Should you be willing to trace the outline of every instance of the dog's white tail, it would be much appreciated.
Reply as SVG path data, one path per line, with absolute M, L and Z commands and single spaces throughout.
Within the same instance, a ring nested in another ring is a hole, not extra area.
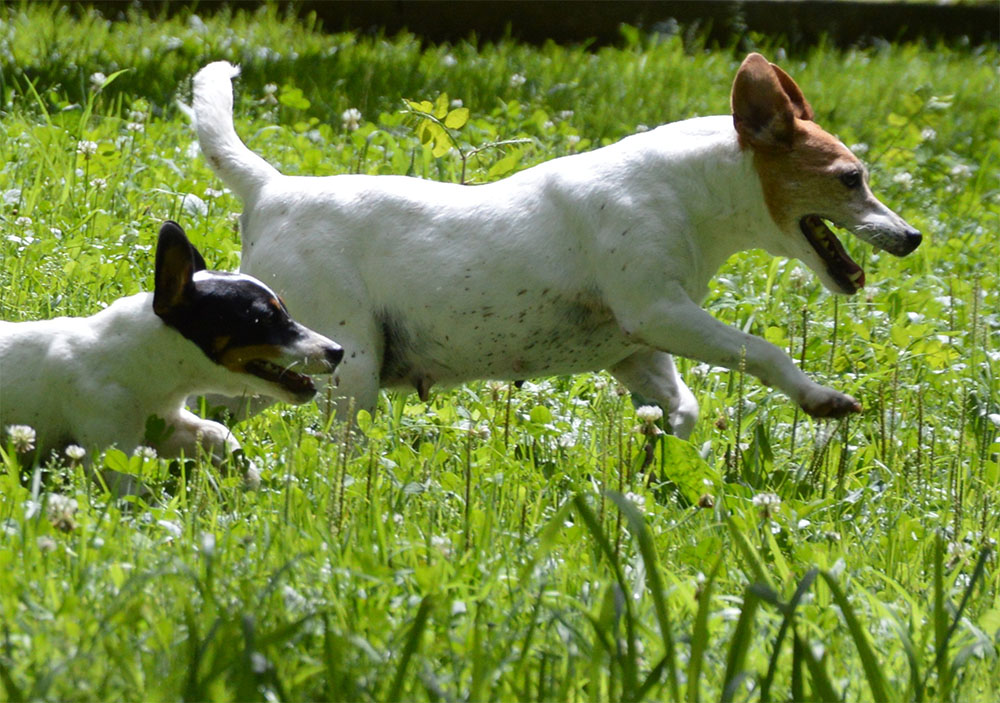
M 239 74 L 239 69 L 224 61 L 209 63 L 194 76 L 194 92 L 193 109 L 200 147 L 213 171 L 243 200 L 247 201 L 264 183 L 280 174 L 277 170 L 252 151 L 241 140 L 234 129 L 232 79 Z

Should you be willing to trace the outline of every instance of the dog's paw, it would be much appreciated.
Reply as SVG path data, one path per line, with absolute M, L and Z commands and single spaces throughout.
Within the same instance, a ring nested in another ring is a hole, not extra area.
M 861 412 L 862 408 L 859 402 L 850 396 L 822 386 L 817 386 L 805 394 L 799 404 L 808 415 L 819 418 L 841 418 L 853 413 Z

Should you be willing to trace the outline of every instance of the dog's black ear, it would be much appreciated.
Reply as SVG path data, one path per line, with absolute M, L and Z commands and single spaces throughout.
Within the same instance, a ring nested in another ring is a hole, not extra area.
M 738 71 L 732 87 L 731 102 L 734 124 L 742 143 L 757 148 L 786 148 L 791 146 L 795 119 L 811 120 L 813 116 L 812 109 L 794 80 L 786 73 L 759 54 L 754 53 L 747 56 Z
M 153 305 L 154 311 L 159 317 L 164 317 L 183 302 L 191 292 L 194 272 L 205 268 L 204 259 L 190 243 L 181 227 L 176 222 L 166 221 L 160 228 L 155 259 L 155 284 Z

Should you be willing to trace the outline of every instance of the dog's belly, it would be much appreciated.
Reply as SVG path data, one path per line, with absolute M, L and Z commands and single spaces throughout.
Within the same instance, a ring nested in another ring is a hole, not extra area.
M 384 309 L 378 315 L 383 335 L 383 350 L 379 385 L 390 387 L 403 386 L 427 387 L 438 383 L 448 385 L 484 378 L 508 380 L 600 370 L 614 365 L 638 349 L 624 334 L 611 311 L 591 296 L 551 297 L 545 303 L 522 307 L 489 305 L 440 311 L 439 315 L 421 317 L 407 315 L 402 309 Z

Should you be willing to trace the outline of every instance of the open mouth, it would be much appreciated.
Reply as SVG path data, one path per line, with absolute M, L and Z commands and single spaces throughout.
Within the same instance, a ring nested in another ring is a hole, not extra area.
M 265 360 L 257 359 L 246 363 L 244 370 L 264 380 L 278 385 L 296 397 L 306 400 L 312 398 L 316 391 L 316 387 L 310 377 Z
M 802 218 L 799 222 L 800 228 L 807 240 L 822 259 L 826 265 L 827 272 L 846 294 L 853 294 L 864 286 L 865 276 L 863 269 L 848 255 L 842 244 L 821 218 L 816 215 L 809 215 Z

